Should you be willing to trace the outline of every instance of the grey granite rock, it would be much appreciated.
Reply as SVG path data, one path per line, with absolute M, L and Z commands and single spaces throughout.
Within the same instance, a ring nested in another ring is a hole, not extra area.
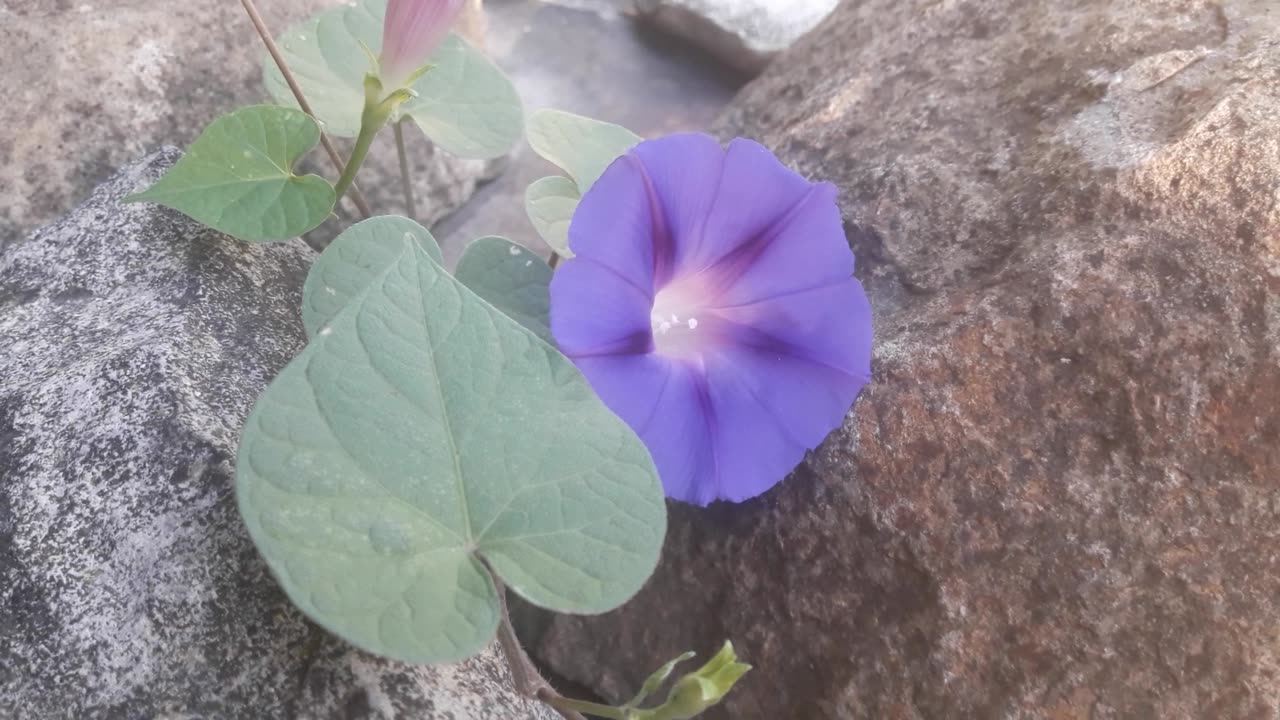
M 711 720 L 997 718 L 1079 720 L 1146 718 L 1270 720 L 1280 716 L 1280 95 L 1280 14 L 1273 3 L 1254 0 L 968 0 L 862 0 L 842 3 L 832 17 L 766 70 L 733 104 L 719 131 L 758 138 L 802 173 L 838 183 L 844 216 L 874 308 L 877 336 L 873 381 L 843 425 L 793 476 L 763 498 L 738 506 L 674 509 L 663 563 L 648 587 L 622 610 L 598 619 L 556 618 L 541 652 L 560 672 L 617 699 L 663 658 L 732 638 L 755 669 Z
M 0 2 L 0 84 L 6 101 L 0 104 L 0 248 L 64 212 L 124 162 L 163 143 L 185 147 L 218 115 L 268 99 L 261 80 L 262 47 L 239 2 L 232 0 L 185 0 L 181 2 L 154 2 L 139 0 L 4 0 Z M 431 147 L 416 128 L 409 128 L 421 219 L 430 224 L 457 208 L 472 195 L 479 181 L 494 176 L 499 164 L 453 158 Z M 389 132 L 377 141 L 359 182 L 377 212 L 403 212 L 396 151 Z M 277 34 L 317 11 L 334 5 L 333 0 L 279 0 L 258 3 L 270 27 Z M 310 167 L 333 179 L 336 173 L 318 151 Z M 315 233 L 322 243 L 334 235 L 339 224 L 330 222 Z
M 87 205 L 0 253 L 0 693 L 6 718 L 411 718 L 415 720 L 552 720 L 551 712 L 514 696 L 506 669 L 493 649 L 459 666 L 425 668 L 394 664 L 356 651 L 312 626 L 289 604 L 261 562 L 237 515 L 233 494 L 233 463 L 239 428 L 260 390 L 304 343 L 298 310 L 302 281 L 314 254 L 303 242 L 252 246 L 225 238 L 169 211 L 150 205 L 120 205 L 120 198 L 156 179 L 178 156 L 170 149 L 130 166 L 94 192 Z
M 757 74 L 777 55 L 819 24 L 835 7 L 839 0 L 636 0 L 636 9 L 640 18 L 702 47 L 734 67 L 751 74 Z

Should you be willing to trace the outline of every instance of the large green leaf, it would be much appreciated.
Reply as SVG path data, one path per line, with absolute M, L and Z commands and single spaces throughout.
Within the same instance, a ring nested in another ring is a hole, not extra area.
M 444 272 L 417 243 L 408 242 L 404 253 L 341 311 L 263 393 L 243 430 L 237 469 L 237 498 L 250 534 L 289 597 L 314 620 L 363 649 L 408 662 L 447 662 L 477 653 L 492 640 L 500 602 L 485 563 L 517 593 L 539 606 L 562 612 L 599 613 L 618 606 L 636 592 L 655 567 L 665 530 L 665 504 L 652 462 L 636 435 L 604 407 L 569 360 Z
M 554 344 L 549 329 L 549 286 L 553 272 L 546 262 L 528 250 L 504 238 L 491 236 L 478 239 L 468 246 L 457 266 L 455 277 L 478 295 L 545 340 Z
M 418 96 L 402 105 L 401 112 L 412 117 L 429 138 L 451 153 L 466 157 L 489 158 L 504 155 L 519 139 L 523 130 L 523 107 L 510 81 L 488 58 L 456 35 L 449 35 L 429 61 L 435 66 L 412 85 Z M 329 133 L 350 138 L 358 134 L 364 101 L 363 79 L 373 69 L 366 47 L 376 56 L 380 52 L 385 0 L 360 0 L 321 13 L 284 33 L 279 40 L 286 59 L 313 109 Z M 296 100 L 270 57 L 264 60 L 264 78 L 269 91 L 277 103 L 296 107 Z
M 524 128 L 524 112 L 522 103 L 508 78 L 485 56 L 456 35 L 450 35 L 431 58 L 435 66 L 412 85 L 418 96 L 404 104 L 402 111 L 413 119 L 430 139 L 451 153 L 464 157 L 487 158 L 499 157 L 509 152 L 522 136 Z
M 581 198 L 577 185 L 569 178 L 558 176 L 549 176 L 534 182 L 527 188 L 525 202 L 527 214 L 538 233 L 551 247 L 560 256 L 568 258 L 574 255 L 569 248 L 568 233 L 571 220 Z
M 328 217 L 336 201 L 333 186 L 317 175 L 297 176 L 291 170 L 298 159 L 319 142 L 319 130 L 314 120 L 300 111 L 274 106 L 254 106 L 218 118 L 206 128 L 177 163 L 161 179 L 145 191 L 129 197 L 127 201 L 155 202 L 177 210 L 200 222 L 239 239 L 262 242 L 288 240 L 316 227 Z
M 397 216 L 378 216 L 353 225 L 338 236 L 312 266 L 303 288 L 302 317 L 308 336 L 313 337 L 353 299 L 359 295 L 403 254 L 406 240 L 413 240 L 436 262 L 443 262 L 440 248 L 430 232 L 409 218 Z
M 612 162 L 643 139 L 621 126 L 557 110 L 544 109 L 532 113 L 528 121 L 528 142 L 539 155 L 566 171 L 584 194 Z

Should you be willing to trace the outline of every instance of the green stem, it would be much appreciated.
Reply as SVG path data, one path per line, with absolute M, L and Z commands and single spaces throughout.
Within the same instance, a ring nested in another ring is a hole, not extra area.
M 356 175 L 366 158 L 375 136 L 385 123 L 387 119 L 383 118 L 380 122 L 370 122 L 370 115 L 367 109 L 355 147 L 339 181 L 335 187 L 335 193 L 338 200 L 342 198 L 354 182 Z
M 417 211 L 414 193 L 412 172 L 407 150 L 403 128 L 408 118 L 402 118 L 399 122 L 395 123 L 394 128 L 400 167 L 402 188 L 404 195 L 406 214 L 410 219 L 417 220 Z
M 281 53 L 256 6 L 253 0 L 241 0 L 243 5 L 269 54 L 273 59 L 303 112 L 315 119 L 315 114 L 296 79 Z M 341 172 L 345 166 L 340 154 L 330 137 L 321 127 L 320 136 L 321 142 L 336 170 Z M 358 187 L 351 187 L 352 200 L 358 210 L 366 219 L 372 216 L 371 209 Z
M 352 185 L 359 170 L 363 164 L 378 132 L 385 126 L 397 107 L 411 97 L 410 91 L 406 89 L 397 90 L 382 98 L 382 85 L 376 76 L 370 75 L 365 80 L 366 101 L 362 115 L 361 128 L 351 157 L 347 163 L 335 188 L 336 197 L 340 200 Z
M 540 692 L 538 696 L 540 700 L 552 706 L 562 710 L 568 710 L 613 720 L 628 720 L 626 712 L 620 708 L 584 701 L 571 699 L 549 692 Z

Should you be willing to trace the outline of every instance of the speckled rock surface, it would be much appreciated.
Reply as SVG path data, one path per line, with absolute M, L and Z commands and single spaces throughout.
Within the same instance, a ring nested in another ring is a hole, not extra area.
M 664 563 L 645 591 L 620 611 L 600 619 L 557 619 L 540 651 L 558 671 L 616 698 L 625 695 L 662 659 L 732 638 L 756 669 L 711 720 L 1009 718 L 1102 720 L 1144 718 L 1272 720 L 1280 714 L 1280 58 L 1280 11 L 1262 0 L 1153 0 L 1149 2 L 865 0 L 847 3 L 743 92 L 721 126 L 722 134 L 758 137 L 806 175 L 835 181 L 877 317 L 875 379 L 840 429 L 782 486 L 745 506 L 674 510 Z
M 386 662 L 353 650 L 307 622 L 286 600 L 256 553 L 237 515 L 233 494 L 233 462 L 239 429 L 258 393 L 304 342 L 298 310 L 302 281 L 314 254 L 302 241 L 272 245 L 239 244 L 154 205 L 119 205 L 120 198 L 154 180 L 177 158 L 171 149 L 132 165 L 94 192 L 86 206 L 0 253 L 0 693 L 6 718 L 411 718 L 415 720 L 554 720 L 549 711 L 516 698 L 496 650 L 452 667 L 420 668 Z
M 636 0 L 636 9 L 640 18 L 700 46 L 741 71 L 753 74 L 760 72 L 778 53 L 788 48 L 830 14 L 839 0 Z
M 269 101 L 261 80 L 261 44 L 238 1 L 190 0 L 157 3 L 150 0 L 0 0 L 0 23 L 5 41 L 0 46 L 0 82 L 6 98 L 0 105 L 0 248 L 65 212 L 123 163 L 160 144 L 185 147 L 217 116 L 241 106 Z M 453 158 L 433 148 L 415 128 L 410 130 L 419 208 L 423 221 L 434 222 L 470 198 L 480 179 L 494 176 L 499 164 Z M 376 211 L 404 212 L 393 136 L 388 132 L 376 142 L 359 182 Z M 333 0 L 276 0 L 258 3 L 268 24 L 276 35 L 317 11 L 334 5 Z M 308 167 L 336 180 L 336 174 L 320 152 Z M 331 221 L 315 232 L 317 242 L 326 241 L 338 232 L 339 224 Z

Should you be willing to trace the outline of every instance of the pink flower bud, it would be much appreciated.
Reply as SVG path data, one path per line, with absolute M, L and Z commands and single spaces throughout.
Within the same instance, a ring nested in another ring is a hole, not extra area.
M 382 52 L 380 58 L 381 79 L 385 88 L 397 88 L 407 83 L 412 74 L 427 64 L 429 58 L 455 21 L 466 0 L 389 0 L 385 16 Z

